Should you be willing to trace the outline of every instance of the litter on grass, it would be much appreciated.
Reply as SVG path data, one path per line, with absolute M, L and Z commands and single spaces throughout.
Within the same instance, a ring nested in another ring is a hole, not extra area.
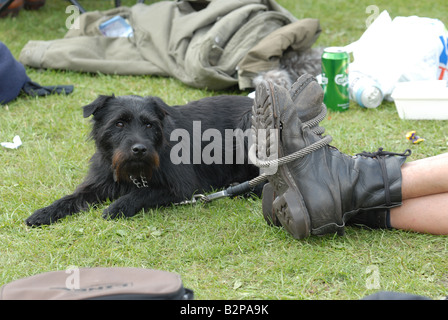
M 17 135 L 13 138 L 13 142 L 1 142 L 1 146 L 2 146 L 9 149 L 18 149 L 22 144 L 21 138 Z

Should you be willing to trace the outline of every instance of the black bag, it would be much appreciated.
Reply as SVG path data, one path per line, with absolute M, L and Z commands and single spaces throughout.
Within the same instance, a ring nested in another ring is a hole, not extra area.
M 0 300 L 192 300 L 194 295 L 192 290 L 184 288 L 179 274 L 157 270 L 134 268 L 73 268 L 62 271 L 57 271 L 44 273 L 13 281 L 1 287 L 0 294 Z
M 0 105 L 5 104 L 15 99 L 21 91 L 31 96 L 44 96 L 52 94 L 70 94 L 74 89 L 73 85 L 44 86 L 32 81 L 27 75 L 24 66 L 16 60 L 6 45 L 0 41 Z

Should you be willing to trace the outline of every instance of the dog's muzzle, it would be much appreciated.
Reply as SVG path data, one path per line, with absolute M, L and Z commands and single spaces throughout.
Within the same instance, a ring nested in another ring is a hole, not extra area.
M 140 143 L 136 143 L 124 149 L 125 151 L 119 149 L 115 150 L 112 159 L 112 168 L 114 179 L 118 183 L 126 181 L 131 182 L 139 188 L 144 187 L 148 187 L 148 181 L 151 179 L 153 171 L 159 167 L 159 156 L 156 150 L 149 148 L 144 144 Z

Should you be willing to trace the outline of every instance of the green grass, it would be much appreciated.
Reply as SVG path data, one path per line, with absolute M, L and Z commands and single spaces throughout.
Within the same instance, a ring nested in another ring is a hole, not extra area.
M 136 77 L 84 74 L 60 71 L 27 69 L 28 75 L 41 85 L 74 84 L 76 89 L 71 95 L 40 98 L 21 97 L 0 109 L 0 141 L 11 141 L 16 134 L 22 138 L 23 146 L 16 150 L 0 148 L 0 285 L 23 277 L 54 270 L 63 270 L 71 266 L 86 267 L 103 266 L 140 267 L 166 270 L 181 274 L 185 286 L 194 290 L 196 299 L 358 299 L 377 291 L 369 286 L 374 276 L 379 280 L 379 290 L 390 290 L 425 295 L 436 299 L 448 293 L 447 251 L 448 239 L 442 236 L 425 235 L 396 230 L 390 231 L 347 228 L 345 236 L 312 237 L 301 241 L 295 240 L 280 228 L 269 227 L 262 218 L 260 199 L 222 199 L 207 205 L 174 207 L 142 213 L 130 219 L 104 220 L 100 214 L 107 204 L 42 228 L 28 228 L 23 222 L 32 212 L 71 192 L 84 177 L 94 146 L 92 141 L 88 141 L 89 121 L 82 117 L 81 107 L 90 102 L 99 94 L 134 94 L 159 96 L 169 104 L 178 104 L 203 97 L 222 93 L 189 88 L 175 79 L 146 76 Z M 334 139 L 333 144 L 344 152 L 352 154 L 365 150 L 373 151 L 382 145 L 386 150 L 401 151 L 411 148 L 415 159 L 447 152 L 448 126 L 447 121 L 400 121 L 393 103 L 384 103 L 378 109 L 366 110 L 352 104 L 349 111 L 342 113 L 330 112 L 323 124 Z M 281 4 L 299 18 L 311 17 L 320 19 L 323 31 L 317 43 L 322 46 L 343 45 L 358 39 L 365 29 L 366 7 L 372 3 L 365 1 L 310 1 L 278 0 Z M 27 40 L 49 40 L 64 37 L 66 1 L 47 1 L 47 5 L 37 12 L 22 11 L 17 19 L 0 19 L 0 38 L 17 57 Z M 418 15 L 439 18 L 447 24 L 447 1 L 411 2 L 401 1 L 375 1 L 380 10 L 387 9 L 392 16 Z M 408 130 L 413 130 L 426 139 L 422 144 L 412 145 L 404 137 Z M 104 9 L 112 7 L 112 1 L 85 1 L 88 9 Z M 231 94 L 248 94 L 231 90 Z

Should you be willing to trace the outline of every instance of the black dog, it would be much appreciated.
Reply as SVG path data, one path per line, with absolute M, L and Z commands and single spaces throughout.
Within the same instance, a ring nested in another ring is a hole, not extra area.
M 96 144 L 96 151 L 91 160 L 89 173 L 85 179 L 72 194 L 59 199 L 49 206 L 35 211 L 25 222 L 31 226 L 53 223 L 63 217 L 85 210 L 90 206 L 108 200 L 115 200 L 103 213 L 104 218 L 114 218 L 120 216 L 131 217 L 143 209 L 159 207 L 191 199 L 194 194 L 208 192 L 228 186 L 236 182 L 244 182 L 259 175 L 259 169 L 247 161 L 247 139 L 242 142 L 234 136 L 230 137 L 231 142 L 229 150 L 229 133 L 236 129 L 246 130 L 250 128 L 251 109 L 253 102 L 251 98 L 239 96 L 221 96 L 205 98 L 180 106 L 169 107 L 160 98 L 154 97 L 124 96 L 99 96 L 95 101 L 83 108 L 84 118 L 93 115 L 93 125 L 91 136 Z M 237 149 L 243 147 L 245 151 L 243 160 L 237 160 Z M 235 153 L 229 155 L 230 148 Z M 219 135 L 224 138 L 219 141 Z

